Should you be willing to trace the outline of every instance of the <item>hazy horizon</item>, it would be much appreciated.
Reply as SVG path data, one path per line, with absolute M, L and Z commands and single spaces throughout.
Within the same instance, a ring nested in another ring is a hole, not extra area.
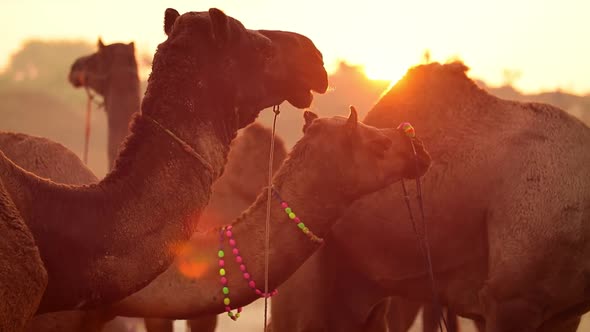
M 198 2 L 180 0 L 165 4 L 112 0 L 76 2 L 71 0 L 57 0 L 50 2 L 35 0 L 12 1 L 2 0 L 4 9 L 0 13 L 0 18 L 8 28 L 0 32 L 3 41 L 0 46 L 0 70 L 4 69 L 12 55 L 29 39 L 55 39 L 82 40 L 94 43 L 99 35 L 106 43 L 135 41 L 139 52 L 153 54 L 157 45 L 166 38 L 162 30 L 163 12 L 168 5 L 181 12 L 206 10 L 211 7 L 216 7 L 242 22 L 246 27 L 295 31 L 311 38 L 323 53 L 328 70 L 332 71 L 340 60 L 364 67 L 369 78 L 398 80 L 409 67 L 417 63 L 426 49 L 430 50 L 432 60 L 443 62 L 450 58 L 459 58 L 471 67 L 471 75 L 497 87 L 505 81 L 504 70 L 520 73 L 520 77 L 514 81 L 514 86 L 524 92 L 534 92 L 558 89 L 579 94 L 590 94 L 590 67 L 585 63 L 590 57 L 590 46 L 581 39 L 590 29 L 590 22 L 585 18 L 590 8 L 590 3 L 573 0 L 470 1 L 466 0 L 432 1 L 401 1 L 371 0 L 347 3 L 330 1 L 318 2 L 303 0 L 296 2 L 260 0 L 223 1 L 207 0 Z

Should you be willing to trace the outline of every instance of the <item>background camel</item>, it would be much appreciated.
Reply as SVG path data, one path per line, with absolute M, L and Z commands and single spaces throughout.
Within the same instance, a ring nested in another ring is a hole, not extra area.
M 118 154 L 120 145 L 128 134 L 128 126 L 132 115 L 140 110 L 140 85 L 134 43 L 124 44 L 118 43 L 105 46 L 100 38 L 97 52 L 93 54 L 79 58 L 73 63 L 68 77 L 70 82 L 76 87 L 84 87 L 92 89 L 102 96 L 104 101 L 104 111 L 106 112 L 108 128 L 108 155 L 109 169 L 111 169 Z
M 107 303 L 139 288 L 165 268 L 173 256 L 164 243 L 187 237 L 194 219 L 207 201 L 211 183 L 221 172 L 229 145 L 237 130 L 251 122 L 261 109 L 286 99 L 300 107 L 308 105 L 312 98 L 310 90 L 325 91 L 326 75 L 319 52 L 307 38 L 293 33 L 264 31 L 265 35 L 245 29 L 240 23 L 213 8 L 209 13 L 191 13 L 181 17 L 173 10 L 167 10 L 165 29 L 169 36 L 160 46 L 154 60 L 154 65 L 141 115 L 137 116 L 124 151 L 115 170 L 100 183 L 76 189 L 46 181 L 25 172 L 4 158 L 0 164 L 0 173 L 8 194 L 33 232 L 49 275 L 49 283 L 40 306 L 40 312 Z M 207 71 L 199 64 L 206 51 L 217 53 L 215 58 L 224 63 L 224 75 L 213 74 L 218 63 L 208 63 Z M 178 49 L 175 45 L 188 37 L 194 41 L 193 35 L 206 37 L 198 49 Z M 241 35 L 250 43 L 241 43 L 239 47 L 217 47 L 215 43 L 230 43 L 236 35 Z M 172 195 L 177 198 L 171 207 L 147 202 Z M 209 165 L 198 163 L 186 149 L 199 151 Z M 194 66 L 175 70 L 188 56 L 193 60 Z M 213 31 L 200 32 L 199 20 L 213 27 Z M 178 105 L 181 95 L 194 98 L 195 102 Z M 272 58 L 260 53 L 261 48 L 275 49 Z M 243 58 L 253 47 L 259 47 L 253 57 Z M 103 239 L 118 240 L 123 238 L 128 241 L 116 241 L 111 248 Z M 134 218 L 141 218 L 141 226 L 132 228 Z M 294 74 L 302 64 L 307 70 L 300 75 Z M 139 197 L 132 193 L 142 187 L 146 188 Z M 53 231 L 46 226 L 55 227 L 55 235 L 42 237 Z M 174 88 L 174 95 L 167 92 L 174 84 L 182 86 Z M 141 258 L 153 260 L 156 264 L 146 264 Z M 165 223 L 158 222 L 164 214 L 168 217 Z M 229 61 L 235 64 L 230 70 L 225 66 Z M 201 79 L 185 83 L 182 78 Z M 144 240 L 135 243 L 131 240 L 139 236 Z M 198 118 L 191 114 L 196 109 L 200 110 Z M 241 67 L 248 68 L 246 77 L 241 77 L 245 72 Z M 67 209 L 62 209 L 59 204 L 67 204 Z M 174 185 L 174 181 L 181 181 L 183 185 Z M 54 242 L 56 234 L 62 241 Z M 104 224 L 105 219 L 116 224 Z M 124 221 L 125 227 L 115 226 Z M 146 186 L 146 178 L 153 183 Z M 256 56 L 265 56 L 259 62 Z M 234 84 L 225 84 L 229 78 Z M 150 240 L 142 236 L 151 234 Z M 162 235 L 169 240 L 162 242 Z M 93 234 L 85 234 L 91 228 Z M 156 175 L 146 177 L 151 172 Z M 34 205 L 35 209 L 25 208 Z M 233 94 L 236 98 L 228 100 Z
M 383 127 L 393 122 L 408 121 L 415 125 L 433 157 L 433 166 L 423 180 L 427 224 L 439 294 L 442 302 L 461 315 L 486 324 L 486 331 L 575 331 L 580 313 L 584 312 L 588 286 L 582 275 L 588 273 L 586 233 L 590 209 L 589 128 L 557 108 L 543 104 L 506 101 L 487 94 L 465 75 L 466 67 L 459 63 L 445 65 L 435 64 L 414 67 L 388 92 L 365 118 L 367 123 Z M 363 331 L 367 325 L 386 324 L 383 316 L 376 320 L 371 311 L 389 294 L 419 301 L 430 301 L 431 295 L 424 262 L 413 231 L 398 187 L 394 186 L 355 203 L 333 230 L 324 247 L 320 250 L 280 288 L 282 296 L 273 299 L 271 324 L 274 331 L 304 331 L 323 328 L 341 331 Z M 356 220 L 367 220 L 362 228 L 357 227 Z M 343 285 L 355 284 L 342 293 Z

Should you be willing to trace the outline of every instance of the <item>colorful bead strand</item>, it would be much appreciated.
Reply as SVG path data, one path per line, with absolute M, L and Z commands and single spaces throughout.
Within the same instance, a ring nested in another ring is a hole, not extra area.
M 284 210 L 287 215 L 297 226 L 311 241 L 319 244 L 323 243 L 323 239 L 317 236 L 312 232 L 308 228 L 293 211 L 289 206 L 287 202 L 282 199 L 276 190 L 272 188 L 273 195 L 276 199 L 280 201 L 281 206 Z
M 230 318 L 235 321 L 238 319 L 243 308 L 238 306 L 236 314 L 233 313 L 230 305 L 231 301 L 229 297 L 229 293 L 228 280 L 226 277 L 225 263 L 224 256 L 225 258 L 225 253 L 223 249 L 224 235 L 224 229 L 222 228 L 220 232 L 220 247 L 218 253 L 219 263 L 218 261 L 219 269 L 220 280 L 222 287 L 222 292 L 224 297 L 223 302 L 225 306 L 225 310 Z
M 228 226 L 223 228 L 225 236 L 228 240 L 229 243 L 232 248 L 232 252 L 234 255 L 236 263 L 239 264 L 240 270 L 243 274 L 244 279 L 246 280 L 248 285 L 255 293 L 261 297 L 270 297 L 275 295 L 279 292 L 276 289 L 269 293 L 264 293 L 261 289 L 256 288 L 256 284 L 249 273 L 242 257 L 239 253 L 239 249 L 237 247 L 237 243 L 233 237 L 232 226 Z
M 248 285 L 255 293 L 261 297 L 270 297 L 279 293 L 276 289 L 269 293 L 265 293 L 256 287 L 256 283 L 248 271 L 243 259 L 239 252 L 236 241 L 233 237 L 233 227 L 231 226 L 222 227 L 220 231 L 220 245 L 218 253 L 219 261 L 219 273 L 222 286 L 223 302 L 225 310 L 230 318 L 234 321 L 238 319 L 243 309 L 242 307 L 237 307 L 237 312 L 234 314 L 230 305 L 231 301 L 229 296 L 230 292 L 228 285 L 228 280 L 226 276 L 227 272 L 225 269 L 225 253 L 223 249 L 224 240 L 227 238 L 233 254 L 241 272 Z M 280 201 L 281 206 L 287 215 L 297 226 L 312 242 L 323 244 L 323 240 L 314 234 L 309 229 L 300 219 L 280 196 L 276 190 L 272 188 L 273 196 Z

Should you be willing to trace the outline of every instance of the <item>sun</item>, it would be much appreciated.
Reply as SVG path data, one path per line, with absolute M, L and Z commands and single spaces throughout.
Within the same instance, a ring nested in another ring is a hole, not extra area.
M 394 63 L 379 63 L 371 62 L 371 63 L 363 65 L 363 69 L 366 76 L 371 80 L 385 80 L 395 82 L 403 77 L 408 68 Z

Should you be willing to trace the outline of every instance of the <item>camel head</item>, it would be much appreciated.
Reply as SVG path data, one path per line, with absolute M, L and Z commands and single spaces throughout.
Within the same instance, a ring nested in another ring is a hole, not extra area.
M 313 112 L 305 112 L 304 137 L 294 146 L 292 155 L 302 154 L 311 159 L 307 165 L 306 179 L 315 186 L 339 192 L 347 198 L 352 199 L 376 191 L 404 178 L 412 178 L 423 175 L 430 165 L 430 157 L 419 140 L 413 139 L 417 157 L 415 157 L 410 138 L 400 129 L 378 129 L 364 124 L 358 121 L 357 111 L 351 105 L 349 117 L 318 118 Z M 311 145 L 314 149 L 305 147 Z
M 76 59 L 72 65 L 68 78 L 70 83 L 76 88 L 83 87 L 87 87 L 104 96 L 109 80 L 110 75 L 117 71 L 127 70 L 131 72 L 137 73 L 137 65 L 135 57 L 135 50 L 133 41 L 130 44 L 116 43 L 105 46 L 100 38 L 98 41 L 98 51 L 92 54 Z
M 220 10 L 213 8 L 206 12 L 190 12 L 180 15 L 176 10 L 168 8 L 165 13 L 164 28 L 167 38 L 159 47 L 154 57 L 152 74 L 150 84 L 163 78 L 166 82 L 166 93 L 183 91 L 176 97 L 185 100 L 184 104 L 202 102 L 204 95 L 214 103 L 217 114 L 199 114 L 200 117 L 222 117 L 226 123 L 229 116 L 234 119 L 239 129 L 253 122 L 261 110 L 280 103 L 286 100 L 298 108 L 308 107 L 313 99 L 312 91 L 323 93 L 327 87 L 327 74 L 323 66 L 322 55 L 307 37 L 291 32 L 256 30 L 246 29 L 240 21 L 226 15 Z M 152 96 L 160 92 L 147 90 L 146 97 L 148 106 Z M 183 115 L 175 114 L 176 119 Z

